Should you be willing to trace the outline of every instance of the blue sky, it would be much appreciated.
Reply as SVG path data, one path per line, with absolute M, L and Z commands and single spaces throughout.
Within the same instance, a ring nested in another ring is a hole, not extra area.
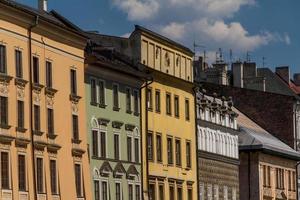
M 199 44 L 204 45 L 208 61 L 215 61 L 215 52 L 221 47 L 224 55 L 229 62 L 229 49 L 233 50 L 233 58 L 244 60 L 246 57 L 246 52 L 249 51 L 251 56 L 251 60 L 256 61 L 258 66 L 262 66 L 262 57 L 266 57 L 266 66 L 274 69 L 276 66 L 287 65 L 291 66 L 291 73 L 300 72 L 300 31 L 299 26 L 296 22 L 296 19 L 300 19 L 300 12 L 297 11 L 300 6 L 300 0 L 294 0 L 286 1 L 284 0 L 240 0 L 48 0 L 49 10 L 53 9 L 57 11 L 85 30 L 96 30 L 104 34 L 108 34 L 120 36 L 128 35 L 133 29 L 135 24 L 139 24 L 154 30 L 179 42 L 191 48 L 194 41 Z M 19 2 L 36 7 L 38 0 L 16 0 Z M 203 54 L 204 48 L 197 48 L 198 54 Z

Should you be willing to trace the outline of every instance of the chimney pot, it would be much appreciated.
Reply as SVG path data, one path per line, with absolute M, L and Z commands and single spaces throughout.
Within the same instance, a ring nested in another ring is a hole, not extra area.
M 38 7 L 40 11 L 46 11 L 47 13 L 47 6 L 48 0 L 38 0 Z

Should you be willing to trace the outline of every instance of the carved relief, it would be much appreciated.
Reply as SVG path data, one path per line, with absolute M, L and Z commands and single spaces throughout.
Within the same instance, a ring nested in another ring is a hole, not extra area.
M 46 102 L 47 108 L 53 108 L 54 103 L 54 99 L 52 97 L 46 96 Z
M 2 96 L 6 96 L 7 98 L 9 91 L 9 86 L 8 88 L 9 84 L 6 82 L 0 82 L 0 95 Z
M 78 104 L 73 102 L 72 103 L 71 107 L 72 109 L 72 114 L 77 114 L 79 109 L 78 108 Z
M 20 100 L 24 100 L 25 94 L 24 88 L 18 87 L 17 88 L 17 99 Z
M 34 104 L 39 105 L 41 100 L 41 97 L 40 92 L 34 91 L 33 96 L 33 100 Z

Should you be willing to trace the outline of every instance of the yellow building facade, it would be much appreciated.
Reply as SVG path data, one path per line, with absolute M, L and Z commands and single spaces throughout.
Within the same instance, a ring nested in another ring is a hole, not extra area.
M 197 170 L 195 120 L 193 82 L 193 72 L 192 59 L 193 53 L 188 49 L 172 41 L 142 27 L 136 26 L 135 30 L 130 37 L 131 51 L 135 59 L 146 65 L 153 77 L 153 81 L 147 83 L 142 92 L 142 133 L 143 137 L 142 141 L 143 155 L 143 191 L 144 199 L 159 200 L 167 199 L 188 200 L 197 199 Z
M 12 1 L 0 1 L 0 143 L 0 165 L 1 176 L 0 199 L 29 200 L 37 199 L 44 200 L 91 199 L 91 192 L 86 135 L 84 87 L 84 48 L 86 44 L 86 38 L 61 21 L 56 13 L 50 13 L 29 8 Z

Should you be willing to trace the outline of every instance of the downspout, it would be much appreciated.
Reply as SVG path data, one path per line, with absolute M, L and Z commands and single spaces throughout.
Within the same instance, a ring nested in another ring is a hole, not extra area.
M 30 103 L 30 118 L 29 116 L 30 122 L 30 127 L 29 129 L 31 133 L 31 146 L 32 160 L 33 178 L 33 185 L 34 199 L 37 200 L 36 181 L 36 175 L 35 170 L 36 172 L 35 162 L 34 143 L 34 138 L 33 129 L 34 125 L 33 112 L 33 99 L 32 90 L 33 86 L 32 73 L 32 29 L 36 27 L 38 25 L 39 21 L 39 16 L 35 16 L 35 19 L 34 24 L 33 24 L 28 28 L 29 46 L 29 52 L 28 56 L 29 62 L 29 85 L 30 93 L 29 91 Z
M 146 137 L 145 135 L 146 141 L 146 160 L 145 158 L 146 164 L 146 177 L 147 189 L 148 190 L 149 186 L 148 178 L 149 176 L 149 172 L 148 155 L 147 151 L 148 143 L 147 139 L 148 127 L 148 115 L 147 96 L 147 92 L 148 86 L 152 84 L 153 83 L 153 79 L 152 77 L 149 83 L 147 79 L 146 82 L 146 84 L 141 87 L 140 88 L 139 95 L 140 93 L 140 99 L 142 100 L 142 91 L 145 87 L 146 88 L 145 93 L 145 131 Z M 141 140 L 140 144 L 141 154 L 141 169 L 142 173 L 141 177 L 142 181 L 144 180 L 143 175 L 143 136 L 143 130 L 140 135 Z M 140 122 L 141 130 L 143 129 L 142 126 L 143 122 L 142 115 L 143 110 L 142 107 L 142 103 L 144 103 L 141 100 L 140 109 L 141 110 L 140 117 Z M 142 195 L 142 199 L 144 200 L 144 184 L 141 184 Z M 147 191 L 148 198 L 149 200 L 149 192 Z
M 198 192 L 198 191 L 200 185 L 199 180 L 200 182 L 199 177 L 200 177 L 199 174 L 200 167 L 199 166 L 198 148 L 198 126 L 197 121 L 198 123 L 197 117 L 198 119 L 197 112 L 197 93 L 198 87 L 193 87 L 194 97 L 194 108 L 195 124 L 195 134 L 196 140 L 195 138 L 196 144 L 196 164 L 197 162 L 196 171 L 196 175 L 197 181 L 196 179 L 197 190 L 196 188 L 197 194 L 197 199 L 200 199 L 200 192 Z
M 251 163 L 250 154 L 250 150 L 248 153 L 248 200 L 252 199 L 251 198 L 251 186 L 250 182 L 251 174 L 250 176 L 251 171 L 250 166 L 251 168 L 250 161 Z
M 298 161 L 296 165 L 296 200 L 299 200 L 299 191 L 298 187 L 299 187 L 298 175 L 299 171 L 298 168 L 300 164 L 300 161 Z

